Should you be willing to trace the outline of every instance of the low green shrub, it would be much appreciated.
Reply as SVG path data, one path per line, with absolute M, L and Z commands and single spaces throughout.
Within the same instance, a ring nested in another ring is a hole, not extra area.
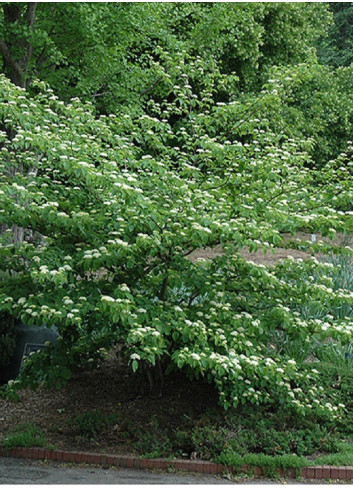
M 176 433 L 174 441 L 174 450 L 178 453 L 189 453 L 196 452 L 201 459 L 215 459 L 221 452 L 228 451 L 242 456 L 250 453 L 260 453 L 272 456 L 292 454 L 299 456 L 309 456 L 315 453 L 334 453 L 338 451 L 339 439 L 338 435 L 332 431 L 330 426 L 320 425 L 313 419 L 294 419 L 279 411 L 275 413 L 257 409 L 253 413 L 240 410 L 230 413 L 225 417 L 210 416 L 205 418 L 203 423 L 199 422 L 196 426 L 183 427 Z
M 97 438 L 100 434 L 110 426 L 118 422 L 121 416 L 117 413 L 106 414 L 102 413 L 99 409 L 95 409 L 95 410 L 79 414 L 72 419 L 68 421 L 76 430 L 78 435 L 88 439 L 93 439 Z
M 337 465 L 335 466 L 343 465 L 347 465 L 351 466 L 353 459 L 353 442 L 347 442 L 339 444 L 339 452 L 334 454 L 323 455 L 318 457 L 314 460 L 315 465 Z
M 142 454 L 144 458 L 170 457 L 173 453 L 173 436 L 166 430 L 161 429 L 158 420 L 156 416 L 152 416 L 143 429 L 141 427 L 137 428 L 135 426 L 135 448 Z
M 7 448 L 22 447 L 45 447 L 47 442 L 45 437 L 38 427 L 28 423 L 18 425 L 18 426 L 11 431 L 1 443 L 3 447 Z
M 298 470 L 311 464 L 305 457 L 299 457 L 295 455 L 289 455 L 271 456 L 260 453 L 261 454 L 250 453 L 243 455 L 228 451 L 225 451 L 218 456 L 215 462 L 232 466 L 237 472 L 244 472 L 244 466 L 249 466 L 249 471 L 253 467 L 257 466 L 261 467 L 265 476 L 273 478 L 278 476 L 278 472 L 280 468 L 284 469 L 293 468 Z

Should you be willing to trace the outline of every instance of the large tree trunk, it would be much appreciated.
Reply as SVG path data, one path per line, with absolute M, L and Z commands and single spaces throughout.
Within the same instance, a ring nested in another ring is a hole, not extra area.
M 6 33 L 11 32 L 11 28 L 16 24 L 20 27 L 23 23 L 32 31 L 34 26 L 37 2 L 27 3 L 27 8 L 23 16 L 22 13 L 23 6 L 19 3 L 4 3 L 2 7 L 4 13 L 5 35 L 5 39 L 0 39 L 0 52 L 3 58 L 4 72 L 14 84 L 23 88 L 27 88 L 29 83 L 29 77 L 28 75 L 29 65 L 32 55 L 32 46 L 30 41 L 20 36 L 16 38 L 16 36 L 9 38 Z M 12 242 L 16 243 L 21 243 L 24 239 L 24 228 L 14 225 L 11 227 L 13 234 Z M 0 232 L 4 233 L 8 228 L 7 224 L 0 226 Z M 11 140 L 16 134 L 9 134 Z M 17 56 L 13 55 L 17 52 Z
M 23 36 L 6 36 L 6 33 L 11 32 L 11 28 L 15 25 L 19 27 L 22 25 L 33 31 L 34 26 L 37 2 L 29 2 L 25 13 L 22 12 L 24 6 L 19 3 L 4 3 L 3 6 L 5 30 L 5 39 L 0 39 L 0 53 L 2 54 L 5 73 L 13 83 L 20 87 L 27 88 L 29 83 L 29 65 L 32 55 L 32 45 L 30 41 Z

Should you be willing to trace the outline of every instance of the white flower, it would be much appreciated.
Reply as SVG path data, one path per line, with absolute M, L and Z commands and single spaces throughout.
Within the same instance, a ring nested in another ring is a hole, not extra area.
M 135 353 L 134 353 L 129 357 L 133 360 L 140 360 L 140 358 L 141 358 L 139 354 Z
M 115 299 L 110 296 L 102 296 L 102 300 L 108 302 L 115 302 Z

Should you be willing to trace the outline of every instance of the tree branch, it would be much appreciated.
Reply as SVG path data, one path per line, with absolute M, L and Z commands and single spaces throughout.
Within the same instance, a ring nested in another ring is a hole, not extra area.
M 148 87 L 139 94 L 142 96 L 146 94 L 155 88 L 155 86 L 157 86 L 162 79 L 162 76 L 160 76 L 152 85 Z
M 32 29 L 35 21 L 35 15 L 37 6 L 37 2 L 29 2 L 28 4 L 26 16 L 27 20 L 27 24 L 30 29 Z
M 164 278 L 161 289 L 159 296 L 159 300 L 164 301 L 165 293 L 167 288 L 169 276 L 168 275 Z

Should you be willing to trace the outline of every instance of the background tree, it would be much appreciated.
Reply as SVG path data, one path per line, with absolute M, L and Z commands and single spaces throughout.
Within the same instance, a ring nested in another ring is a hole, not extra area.
M 334 21 L 328 32 L 328 36 L 319 43 L 319 56 L 322 63 L 330 65 L 334 67 L 345 66 L 349 66 L 353 60 L 353 6 L 352 2 L 339 2 L 335 3 L 329 3 L 329 7 L 333 14 L 333 19 Z

